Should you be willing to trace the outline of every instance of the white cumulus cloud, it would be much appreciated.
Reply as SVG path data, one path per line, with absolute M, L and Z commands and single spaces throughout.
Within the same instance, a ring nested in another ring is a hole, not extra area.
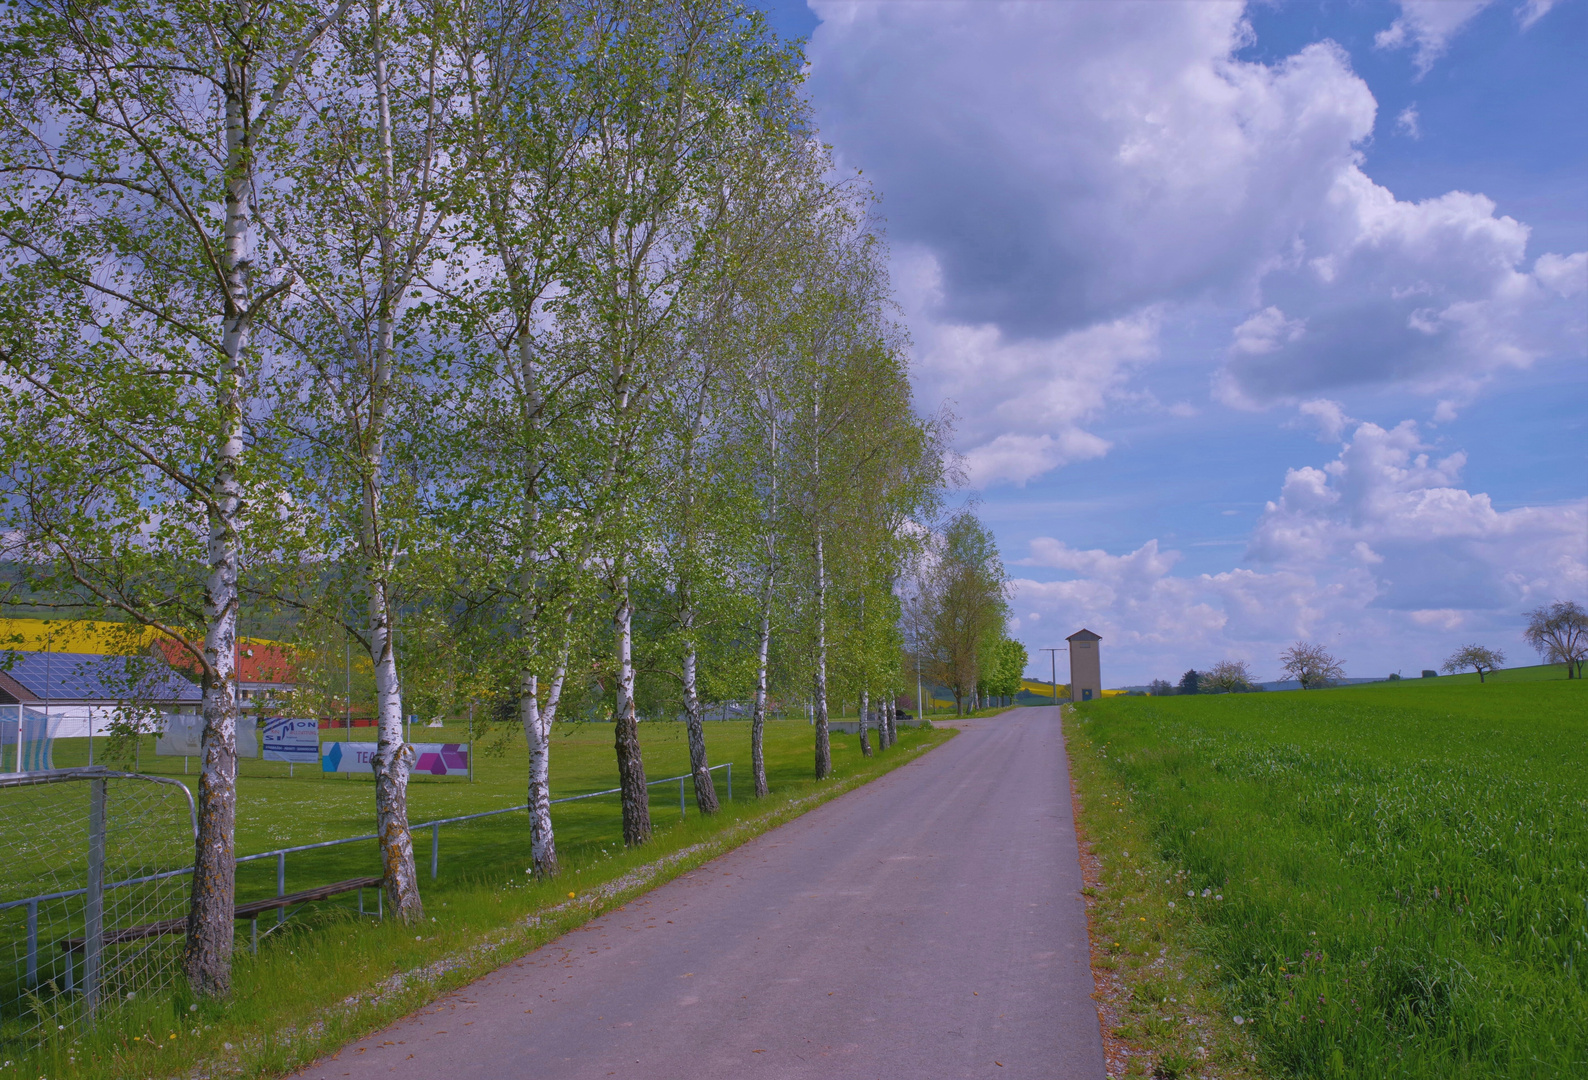
M 1414 48 L 1414 62 L 1420 72 L 1426 73 L 1446 50 L 1451 39 L 1485 8 L 1489 7 L 1493 0 L 1401 0 L 1401 15 L 1388 28 L 1376 34 L 1375 43 L 1379 48 Z
M 809 48 L 817 117 L 843 162 L 875 180 L 896 254 L 894 271 L 916 348 L 922 401 L 950 400 L 961 419 L 957 444 L 974 484 L 1021 483 L 1109 448 L 1091 427 L 1112 400 L 1155 406 L 1143 376 L 1172 332 L 1213 311 L 1230 320 L 1231 343 L 1215 384 L 1221 400 L 1249 408 L 1335 396 L 1342 387 L 1393 384 L 1465 403 L 1498 371 L 1583 353 L 1583 254 L 1529 254 L 1528 229 L 1476 192 L 1405 202 L 1365 174 L 1363 150 L 1374 133 L 1378 103 L 1341 48 L 1322 40 L 1272 64 L 1238 59 L 1253 33 L 1239 2 L 1062 4 L 964 2 L 890 3 L 811 0 L 821 20 Z M 1386 43 L 1435 51 L 1472 18 L 1474 5 L 1419 5 L 1408 0 Z
M 1104 636 L 1111 684 L 1142 682 L 1227 658 L 1244 659 L 1270 678 L 1277 674 L 1277 653 L 1296 639 L 1322 640 L 1346 659 L 1349 674 L 1368 676 L 1435 665 L 1467 635 L 1506 649 L 1521 663 L 1530 655 L 1520 640 L 1520 612 L 1553 600 L 1588 596 L 1588 499 L 1554 506 L 1496 509 L 1488 496 L 1459 486 L 1467 456 L 1459 450 L 1441 455 L 1424 441 L 1415 423 L 1408 421 L 1389 429 L 1361 422 L 1334 461 L 1288 469 L 1278 496 L 1267 504 L 1250 538 L 1244 566 L 1223 573 L 1176 576 L 1179 553 L 1151 540 L 1125 555 L 1075 549 L 1052 537 L 1035 540 L 1027 557 L 1012 564 L 1060 571 L 1067 580 L 1019 579 L 1015 602 L 1059 628 L 1085 625 Z

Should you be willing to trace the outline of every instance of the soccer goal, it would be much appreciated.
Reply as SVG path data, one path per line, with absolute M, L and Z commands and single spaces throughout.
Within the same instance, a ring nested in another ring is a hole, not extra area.
M 168 991 L 180 977 L 183 935 L 147 931 L 186 917 L 197 820 L 190 792 L 178 781 L 91 767 L 0 775 L 0 1050 L 33 1042 L 135 1000 Z

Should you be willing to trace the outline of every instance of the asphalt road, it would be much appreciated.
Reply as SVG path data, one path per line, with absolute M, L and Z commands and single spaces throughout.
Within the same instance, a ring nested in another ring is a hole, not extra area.
M 305 1080 L 390 1077 L 450 1080 L 605 1078 L 869 1078 L 1103 1078 L 1105 1070 L 1092 982 L 1065 756 L 1056 708 L 1026 708 L 1004 718 L 965 722 L 960 736 L 869 785 L 847 794 L 577 930 L 300 1073 Z

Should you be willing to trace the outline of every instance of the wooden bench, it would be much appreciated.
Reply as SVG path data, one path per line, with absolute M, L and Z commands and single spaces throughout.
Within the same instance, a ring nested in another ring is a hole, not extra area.
M 295 904 L 322 900 L 357 890 L 382 886 L 384 878 L 379 876 L 365 876 L 234 906 L 234 920 L 248 919 L 253 925 L 252 949 L 257 952 L 257 920 L 260 915 L 272 910 L 284 909 Z M 101 938 L 103 945 L 119 944 L 151 937 L 186 933 L 188 919 L 184 917 L 135 926 L 103 931 Z M 87 936 L 60 940 L 60 947 L 69 954 L 82 953 Z

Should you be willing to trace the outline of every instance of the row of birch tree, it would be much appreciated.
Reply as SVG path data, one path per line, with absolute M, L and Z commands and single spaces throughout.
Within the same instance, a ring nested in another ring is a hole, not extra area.
M 941 424 L 917 418 L 867 191 L 836 174 L 801 99 L 802 56 L 728 0 L 38 0 L 0 14 L 0 433 L 10 597 L 110 616 L 157 629 L 202 670 L 205 741 L 185 971 L 199 994 L 227 993 L 233 933 L 238 617 L 246 609 L 351 636 L 374 672 L 375 812 L 389 905 L 401 919 L 423 915 L 406 810 L 405 684 L 442 656 L 526 735 L 531 864 L 543 876 L 559 871 L 550 807 L 551 727 L 563 708 L 594 709 L 613 722 L 626 843 L 650 838 L 640 712 L 683 716 L 699 807 L 717 808 L 702 727 L 708 707 L 748 701 L 755 793 L 767 794 L 762 731 L 774 708 L 810 711 L 817 778 L 831 772 L 827 710 L 891 698 L 906 685 L 895 586 L 941 486 Z

